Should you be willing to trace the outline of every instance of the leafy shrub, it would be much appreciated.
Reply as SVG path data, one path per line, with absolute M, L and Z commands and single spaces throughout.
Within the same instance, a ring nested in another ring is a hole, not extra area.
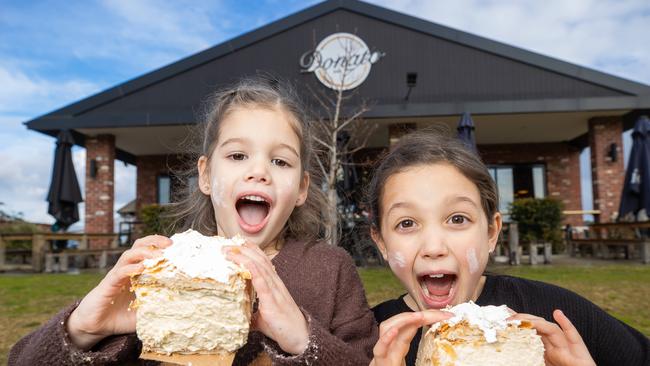
M 142 234 L 143 236 L 155 234 L 169 236 L 173 234 L 172 221 L 166 206 L 155 204 L 143 206 L 139 213 L 142 224 Z
M 526 198 L 515 200 L 510 206 L 510 213 L 512 220 L 517 222 L 520 238 L 525 242 L 549 242 L 553 244 L 553 249 L 557 252 L 563 250 L 562 231 L 561 225 L 563 217 L 562 213 L 563 209 L 563 204 L 559 201 L 548 198 L 540 199 Z

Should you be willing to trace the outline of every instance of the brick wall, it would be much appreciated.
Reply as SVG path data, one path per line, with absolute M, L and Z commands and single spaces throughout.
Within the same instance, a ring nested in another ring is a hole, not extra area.
M 110 233 L 114 232 L 114 220 L 113 216 L 114 204 L 114 171 L 115 149 L 115 139 L 113 135 L 100 135 L 86 139 L 86 169 L 85 192 L 85 231 L 88 233 Z M 108 247 L 110 243 L 108 240 L 100 240 L 94 239 L 89 241 L 89 248 L 95 248 Z M 92 161 L 95 161 L 96 174 L 95 177 L 91 177 Z
M 599 222 L 610 222 L 617 214 L 620 202 L 620 197 L 624 181 L 625 168 L 624 166 L 622 148 L 622 135 L 623 126 L 621 117 L 597 117 L 589 120 L 589 142 L 591 149 L 592 181 L 594 205 L 594 209 L 602 211 L 596 218 Z M 617 156 L 617 160 L 613 161 L 608 155 L 612 143 L 616 143 Z
M 479 145 L 478 149 L 483 160 L 487 165 L 514 164 L 544 164 L 546 169 L 546 182 L 547 196 L 562 201 L 566 210 L 582 210 L 581 196 L 580 169 L 579 158 L 580 150 L 566 143 L 537 143 L 535 144 L 515 144 Z M 574 225 L 582 225 L 582 215 L 571 215 L 566 218 L 565 222 Z
M 181 168 L 182 164 L 187 163 L 185 158 L 177 156 L 167 155 L 149 155 L 145 156 L 138 156 L 136 163 L 137 168 L 136 205 L 136 212 L 140 211 L 141 207 L 151 204 L 157 203 L 158 191 L 157 180 L 158 176 L 169 174 L 170 170 L 177 170 Z

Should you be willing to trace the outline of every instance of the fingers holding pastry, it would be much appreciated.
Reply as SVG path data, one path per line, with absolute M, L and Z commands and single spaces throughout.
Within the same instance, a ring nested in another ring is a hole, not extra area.
M 555 310 L 552 315 L 558 324 L 550 322 L 543 318 L 527 314 L 517 314 L 511 319 L 525 320 L 531 322 L 541 337 L 545 348 L 545 357 L 547 365 L 553 366 L 566 365 L 579 365 L 590 366 L 595 364 L 583 340 L 578 331 L 564 314 L 559 310 Z
M 163 249 L 168 247 L 172 244 L 172 240 L 167 237 L 159 235 L 150 235 L 145 237 L 137 239 L 133 244 L 132 248 L 148 247 L 151 249 Z
M 273 296 L 276 283 L 273 278 L 277 276 L 271 264 L 261 257 L 251 248 L 243 246 L 225 247 L 224 248 L 227 258 L 247 269 L 251 273 L 253 286 L 260 299 L 266 298 L 268 296 Z
M 399 314 L 388 319 L 380 324 L 379 339 L 373 350 L 373 365 L 402 365 L 410 347 L 411 342 L 418 330 L 423 326 L 448 319 L 454 314 L 436 310 L 425 311 Z
M 542 340 L 546 349 L 553 347 L 566 347 L 567 341 L 563 334 L 561 329 L 558 325 L 548 321 L 544 318 L 527 314 L 520 313 L 511 317 L 511 319 L 520 320 L 524 320 L 530 322 L 537 331 L 537 332 L 542 338 Z
M 399 346 L 400 342 L 394 342 L 400 331 L 396 328 L 387 328 L 379 338 L 373 350 L 373 359 L 370 365 L 373 366 L 398 366 L 405 365 L 405 356 L 408 351 L 408 347 L 405 353 Z

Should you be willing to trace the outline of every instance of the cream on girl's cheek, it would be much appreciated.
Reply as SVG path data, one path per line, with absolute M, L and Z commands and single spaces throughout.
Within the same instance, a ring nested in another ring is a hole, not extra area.
M 467 251 L 466 255 L 470 274 L 473 274 L 477 272 L 479 266 L 475 248 L 469 248 Z
M 223 182 L 218 179 L 219 178 L 214 178 L 211 183 L 211 194 L 210 194 L 213 206 L 217 206 L 221 207 L 225 205 L 224 195 Z
M 405 258 L 404 258 L 403 254 L 398 251 L 394 252 L 389 252 L 388 255 L 388 261 L 391 268 L 397 267 L 400 268 L 404 268 L 406 264 Z

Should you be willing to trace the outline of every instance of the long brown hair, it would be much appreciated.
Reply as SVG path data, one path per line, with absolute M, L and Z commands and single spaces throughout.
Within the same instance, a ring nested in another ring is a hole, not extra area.
M 315 156 L 313 152 L 310 120 L 292 85 L 288 83 L 269 76 L 256 76 L 242 79 L 229 87 L 216 91 L 208 97 L 204 104 L 204 116 L 196 128 L 191 159 L 194 163 L 193 167 L 184 172 L 183 182 L 192 181 L 191 177 L 197 177 L 196 162 L 200 156 L 207 156 L 208 166 L 219 137 L 221 122 L 236 108 L 257 108 L 280 109 L 291 117 L 291 125 L 300 142 L 301 170 L 310 174 L 310 182 L 306 202 L 293 210 L 281 235 L 309 242 L 322 238 L 325 232 L 325 211 L 326 199 L 319 187 L 322 180 L 316 169 L 312 169 Z M 210 197 L 199 190 L 198 184 L 186 188 L 187 195 L 178 202 L 172 205 L 171 215 L 174 222 L 174 230 L 185 230 L 191 228 L 207 235 L 217 235 L 217 227 L 214 210 Z
M 370 212 L 372 228 L 379 232 L 381 220 L 381 200 L 385 183 L 391 176 L 403 171 L 408 168 L 420 165 L 432 164 L 444 162 L 453 166 L 477 186 L 481 201 L 481 205 L 486 215 L 489 225 L 493 225 L 493 219 L 498 207 L 498 195 L 495 183 L 489 173 L 487 168 L 478 156 L 467 148 L 460 140 L 450 135 L 447 129 L 442 126 L 433 126 L 426 129 L 415 131 L 404 136 L 394 145 L 388 153 L 379 160 L 370 183 L 366 190 L 366 202 Z

